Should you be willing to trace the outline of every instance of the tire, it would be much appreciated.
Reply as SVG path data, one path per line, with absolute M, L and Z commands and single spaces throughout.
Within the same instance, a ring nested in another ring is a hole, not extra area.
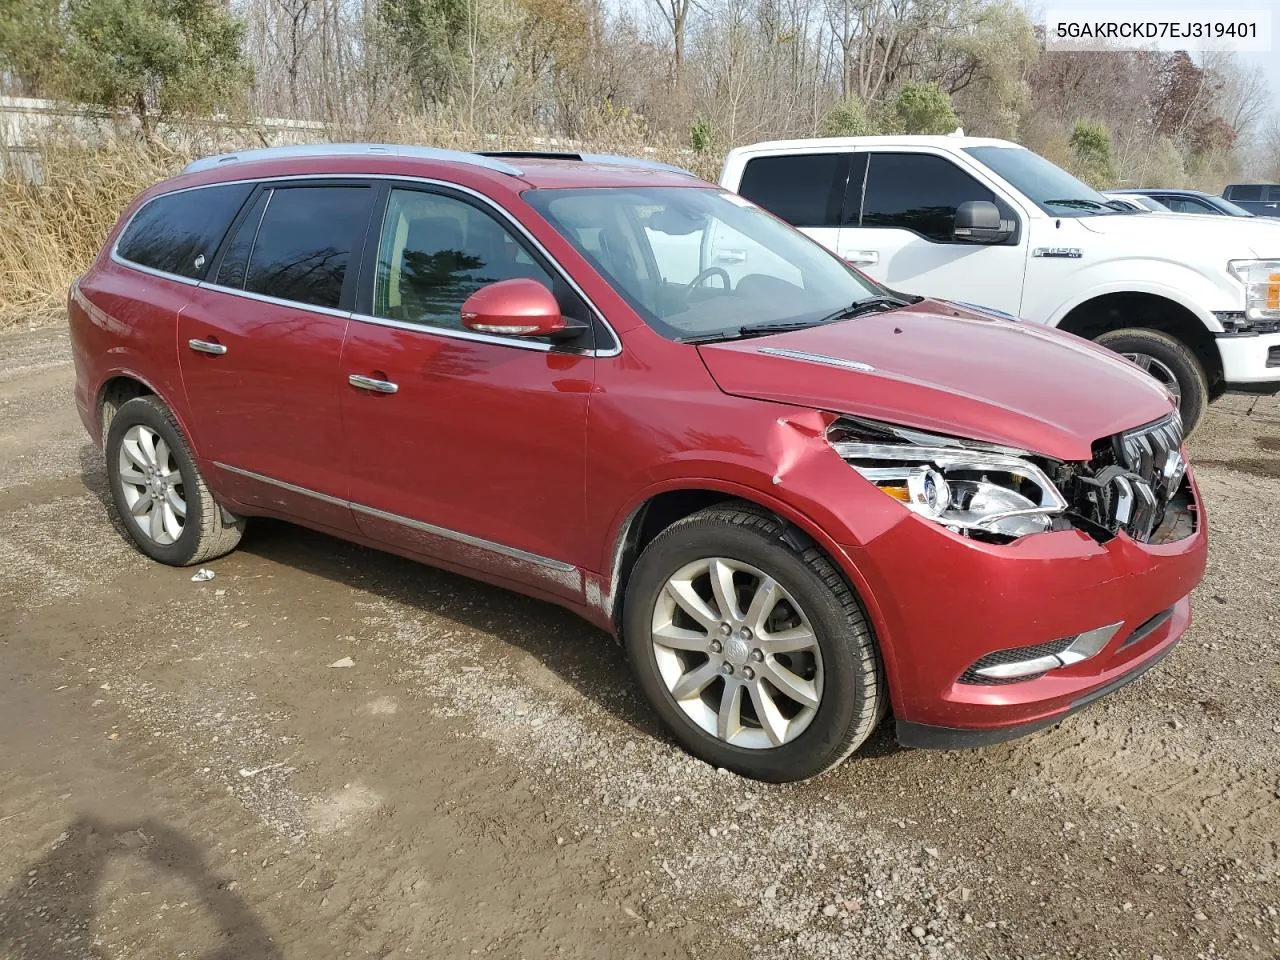
M 235 548 L 242 535 L 244 521 L 225 513 L 213 498 L 173 414 L 159 398 L 151 395 L 132 399 L 120 406 L 110 421 L 104 449 L 112 496 L 127 534 L 141 552 L 158 561 L 173 566 L 194 565 L 223 555 Z
M 838 764 L 862 744 L 886 712 L 888 704 L 881 662 L 872 633 L 858 600 L 828 558 L 813 545 L 796 547 L 777 518 L 741 503 L 710 507 L 670 525 L 643 550 L 627 584 L 622 637 L 637 683 L 657 714 L 687 751 L 709 763 L 757 779 L 775 783 L 811 778 Z M 729 569 L 734 590 L 732 624 L 726 633 L 720 601 L 710 583 L 714 572 Z M 799 696 L 794 699 L 772 682 L 775 676 Z M 760 589 L 764 577 L 773 581 L 782 593 Z M 704 598 L 702 608 L 688 599 L 688 589 Z M 774 718 L 768 726 L 759 719 L 762 715 Z M 701 622 L 687 611 L 697 608 Z M 705 681 L 700 693 L 690 692 Z
M 1189 436 L 1202 416 L 1208 403 L 1209 385 L 1203 366 L 1190 348 L 1174 337 L 1159 331 L 1142 328 L 1127 328 L 1104 333 L 1096 339 L 1097 343 L 1134 361 L 1164 386 L 1169 387 L 1168 379 L 1174 380 L 1185 435 Z

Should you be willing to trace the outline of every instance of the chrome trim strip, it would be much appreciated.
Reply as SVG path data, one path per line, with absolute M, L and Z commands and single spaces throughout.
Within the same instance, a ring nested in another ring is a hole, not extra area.
M 876 368 L 868 364 L 853 360 L 845 359 L 819 354 L 785 348 L 764 347 L 757 349 L 758 353 L 777 356 L 863 372 L 875 372 Z
M 302 144 L 254 149 L 201 157 L 191 162 L 183 168 L 182 173 L 187 174 L 208 171 L 233 162 L 253 162 L 294 158 L 309 158 L 388 156 L 414 159 L 463 163 L 514 176 L 522 176 L 521 170 L 503 160 L 474 153 L 449 149 L 407 145 L 364 143 L 340 144 Z
M 370 516 L 409 527 L 416 530 L 485 550 L 560 571 L 572 571 L 577 570 L 573 565 L 539 555 L 418 520 L 355 503 L 349 503 L 352 510 Z
M 342 499 L 280 480 L 268 477 L 264 475 L 218 461 L 213 461 L 214 465 L 219 468 L 244 477 L 279 487 L 288 491 L 311 497 L 336 506 L 350 507 L 349 503 Z
M 118 257 L 116 250 L 120 238 L 124 236 L 133 220 L 145 207 L 159 197 L 187 191 L 237 183 L 243 184 L 288 182 L 312 180 L 351 180 L 417 183 L 454 190 L 476 199 L 495 212 L 500 220 L 514 228 L 546 258 L 556 272 L 585 303 L 615 342 L 611 348 L 586 351 L 581 355 L 607 359 L 622 353 L 622 340 L 600 309 L 577 282 L 541 242 L 499 204 L 482 193 L 462 185 L 432 178 L 398 174 L 374 173 L 330 173 L 240 178 L 182 187 L 156 195 L 140 206 L 121 229 L 111 252 L 112 260 L 128 268 L 189 284 L 201 286 L 236 295 L 246 296 L 301 309 L 328 312 L 328 308 L 314 307 L 225 287 L 208 281 L 197 281 L 144 267 Z M 390 326 L 397 325 L 382 319 L 337 311 L 333 314 L 367 322 L 371 320 Z M 530 344 L 511 339 L 498 338 L 494 341 L 504 345 L 533 349 Z M 421 330 L 425 329 L 419 325 L 404 328 Z
M 579 569 L 571 564 L 439 526 L 332 496 L 218 461 L 213 461 L 215 466 L 233 473 L 296 493 L 312 497 L 333 505 L 346 507 L 354 511 L 376 518 L 399 524 L 426 533 L 515 559 L 530 562 L 556 571 L 569 572 Z
M 118 253 L 119 236 L 110 253 L 110 259 L 115 263 L 126 268 L 137 271 L 141 273 L 191 286 L 199 286 L 201 281 L 149 267 L 126 259 Z M 130 224 L 126 224 L 125 228 L 121 230 L 120 237 L 122 237 Z
M 351 319 L 358 322 L 414 332 L 422 334 L 437 335 L 462 340 L 491 344 L 541 352 L 550 352 L 553 348 L 551 344 L 538 341 L 526 341 L 498 336 L 404 321 L 361 314 L 352 314 Z M 576 353 L 564 352 L 570 355 L 599 356 L 594 351 L 583 351 Z
M 349 312 L 323 306 L 308 304 L 270 296 L 250 291 L 233 288 L 205 281 L 198 285 L 205 289 L 215 291 L 300 311 L 316 313 L 339 318 L 348 319 L 353 315 Z

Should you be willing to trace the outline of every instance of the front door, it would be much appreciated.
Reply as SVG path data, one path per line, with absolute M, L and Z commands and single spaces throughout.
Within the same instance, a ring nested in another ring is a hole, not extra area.
M 246 209 L 205 283 L 196 289 L 178 319 L 178 352 L 197 449 L 217 466 L 228 494 L 244 504 L 259 505 L 342 531 L 354 528 L 350 512 L 344 504 L 346 483 L 339 410 L 344 384 L 339 365 L 358 261 L 376 191 L 369 184 L 265 185 Z
M 952 234 L 957 206 L 966 201 L 992 201 L 1001 210 L 1002 218 L 1017 225 L 1017 214 L 1008 203 L 945 155 L 925 153 L 867 151 L 865 182 L 857 198 L 859 184 L 851 183 L 846 215 L 836 248 L 839 255 L 888 287 L 910 293 L 970 303 L 1017 315 L 1020 310 L 1027 253 L 1025 222 L 1015 241 L 989 245 L 955 241 Z
M 538 586 L 555 595 L 578 597 L 581 587 L 576 569 L 590 557 L 583 533 L 587 405 L 596 369 L 589 341 L 571 346 L 475 334 L 462 328 L 460 310 L 466 297 L 488 283 L 519 277 L 533 278 L 553 289 L 567 315 L 584 309 L 512 227 L 460 194 L 407 186 L 390 189 L 379 229 L 372 281 L 350 326 L 342 356 L 342 376 L 352 378 L 343 391 L 342 409 L 352 505 L 359 528 L 367 535 L 490 577 Z

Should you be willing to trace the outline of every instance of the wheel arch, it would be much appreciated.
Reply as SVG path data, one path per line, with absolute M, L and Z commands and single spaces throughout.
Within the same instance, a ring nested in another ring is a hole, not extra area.
M 1055 322 L 1058 329 L 1092 340 L 1109 331 L 1127 328 L 1142 328 L 1160 331 L 1179 340 L 1191 350 L 1203 368 L 1209 383 L 1211 399 L 1221 394 L 1224 383 L 1222 361 L 1213 334 L 1198 314 L 1182 303 L 1163 294 L 1144 291 L 1125 290 L 1097 294 L 1077 303 Z
M 627 586 L 636 561 L 646 545 L 671 524 L 710 506 L 731 501 L 745 504 L 772 515 L 784 526 L 784 538 L 792 548 L 801 551 L 811 546 L 821 551 L 836 569 L 864 611 L 884 666 L 891 704 L 897 700 L 897 670 L 890 644 L 883 642 L 886 635 L 885 619 L 867 582 L 842 548 L 813 520 L 790 505 L 753 488 L 727 481 L 702 478 L 647 491 L 639 503 L 627 512 L 615 527 L 608 570 L 602 584 L 587 583 L 587 604 L 599 610 L 605 625 L 617 640 L 621 637 Z

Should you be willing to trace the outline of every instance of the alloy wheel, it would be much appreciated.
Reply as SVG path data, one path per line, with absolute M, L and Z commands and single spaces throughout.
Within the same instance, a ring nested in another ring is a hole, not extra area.
M 1176 403 L 1181 404 L 1181 387 L 1176 377 L 1170 367 L 1160 360 L 1150 355 L 1139 353 L 1123 353 L 1122 356 L 1131 361 L 1155 379 L 1171 393 Z
M 751 565 L 727 557 L 699 559 L 680 568 L 668 579 L 654 606 L 651 631 L 653 651 L 665 688 L 690 720 L 705 732 L 731 745 L 751 749 L 768 749 L 792 741 L 810 725 L 821 702 L 823 687 L 823 662 L 817 636 L 796 599 L 772 577 Z
M 118 473 L 128 518 L 145 537 L 160 545 L 171 545 L 180 538 L 184 530 L 187 514 L 182 477 L 172 451 L 162 436 L 145 424 L 135 424 L 124 433 L 118 452 Z

